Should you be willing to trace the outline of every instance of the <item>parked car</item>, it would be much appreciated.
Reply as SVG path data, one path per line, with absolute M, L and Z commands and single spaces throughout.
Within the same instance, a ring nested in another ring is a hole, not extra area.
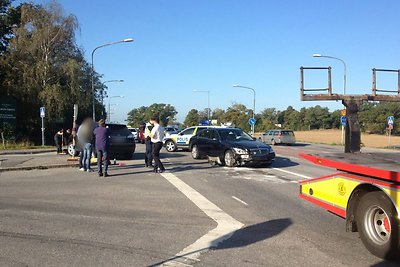
M 189 148 L 189 145 L 190 139 L 200 131 L 211 127 L 213 126 L 194 126 L 192 127 L 186 128 L 186 129 L 178 133 L 169 135 L 169 136 L 164 138 L 164 143 L 165 147 L 168 152 L 175 152 L 178 148 L 187 149 Z
M 271 146 L 255 140 L 248 134 L 241 129 L 237 128 L 209 128 L 200 132 L 195 136 L 191 138 L 189 147 L 193 158 L 196 159 L 207 157 L 212 161 L 222 165 L 224 164 L 229 167 L 240 166 L 251 164 L 265 166 L 269 166 L 275 158 L 275 153 Z
M 138 129 L 129 127 L 127 128 L 130 130 L 134 137 L 135 141 L 138 141 Z
M 291 130 L 269 130 L 262 134 L 260 138 L 263 143 L 274 145 L 278 144 L 282 144 L 291 145 L 296 143 L 295 133 Z
M 106 126 L 110 131 L 110 143 L 109 152 L 110 156 L 122 158 L 130 159 L 132 158 L 136 148 L 136 144 L 134 136 L 130 130 L 129 130 L 125 124 L 106 124 Z
M 177 127 L 173 126 L 168 126 L 164 128 L 165 130 L 165 137 L 168 137 L 173 134 L 177 134 L 179 133 L 179 129 Z
M 135 139 L 133 134 L 127 127 L 126 125 L 122 124 L 106 124 L 106 127 L 110 129 L 110 142 L 109 153 L 111 157 L 131 159 L 135 151 L 136 147 Z M 80 151 L 77 151 L 71 142 L 68 147 L 68 153 L 72 156 L 78 156 Z M 95 152 L 95 147 L 94 150 Z

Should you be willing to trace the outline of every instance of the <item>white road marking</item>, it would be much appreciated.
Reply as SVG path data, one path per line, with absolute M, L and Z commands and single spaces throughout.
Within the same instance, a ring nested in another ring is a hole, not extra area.
M 231 237 L 235 231 L 243 227 L 242 223 L 236 220 L 225 212 L 198 192 L 171 173 L 162 173 L 161 175 L 179 190 L 209 217 L 217 223 L 217 227 L 213 229 L 177 254 L 175 259 L 170 260 L 164 263 L 162 266 L 182 266 L 182 264 L 191 264 L 199 261 L 200 253 L 208 250 L 213 247 L 217 247 L 219 243 Z
M 244 201 L 234 196 L 232 196 L 232 198 L 241 203 L 245 205 L 245 206 L 249 206 L 247 205 L 249 204 Z
M 301 174 L 289 171 L 278 168 L 270 168 L 274 170 L 275 170 L 289 174 L 299 177 L 306 179 L 308 179 L 313 178 L 302 174 Z

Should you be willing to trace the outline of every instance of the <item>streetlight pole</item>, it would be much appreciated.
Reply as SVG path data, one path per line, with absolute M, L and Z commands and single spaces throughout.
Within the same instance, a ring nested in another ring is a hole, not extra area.
M 322 57 L 336 60 L 341 61 L 344 67 L 344 76 L 343 91 L 343 95 L 346 95 L 346 91 L 347 67 L 345 61 L 341 59 L 336 57 L 319 54 L 313 54 L 313 57 L 318 57 L 318 58 Z M 342 132 L 341 141 L 342 145 L 344 145 L 345 133 L 345 128 L 342 123 Z
M 203 93 L 207 93 L 208 105 L 207 112 L 207 116 L 209 123 L 210 121 L 210 116 L 211 118 L 210 114 L 211 110 L 210 109 L 210 91 L 208 90 L 193 90 L 193 92 Z
M 92 83 L 92 105 L 93 119 L 95 122 L 95 97 L 94 78 L 94 53 L 99 49 L 104 47 L 113 45 L 121 43 L 124 43 L 133 42 L 133 40 L 132 38 L 128 38 L 120 41 L 108 43 L 95 47 L 91 54 L 91 65 L 92 69 L 91 73 Z
M 104 87 L 106 83 L 121 83 L 125 81 L 121 79 L 122 80 L 111 80 L 105 81 L 101 84 L 103 84 Z M 102 102 L 102 106 L 104 106 L 104 95 L 102 92 L 102 100 L 101 98 Z M 104 116 L 103 109 L 102 110 L 102 117 Z
M 344 81 L 343 90 L 343 94 L 346 95 L 346 77 L 347 67 L 345 61 L 339 58 L 325 55 L 317 54 L 313 54 L 313 57 L 320 57 L 334 59 L 340 61 L 344 66 Z
M 110 124 L 111 120 L 111 98 L 124 98 L 124 96 L 110 96 L 108 100 L 108 115 L 107 113 L 108 117 L 108 121 Z
M 253 109 L 252 116 L 253 120 L 255 120 L 255 116 L 256 100 L 256 93 L 255 89 L 254 89 L 250 87 L 238 85 L 234 85 L 232 86 L 236 88 L 240 88 L 247 89 L 253 91 Z M 255 124 L 251 125 L 252 136 L 254 137 L 255 133 L 255 125 L 253 125 Z

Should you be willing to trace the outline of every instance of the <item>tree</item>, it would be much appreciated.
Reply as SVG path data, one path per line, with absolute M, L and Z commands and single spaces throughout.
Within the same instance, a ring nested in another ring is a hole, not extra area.
M 212 112 L 212 114 L 211 118 L 214 120 L 217 120 L 218 123 L 221 123 L 223 119 L 225 112 L 223 109 L 217 108 Z
M 187 127 L 198 125 L 199 125 L 200 119 L 199 111 L 196 109 L 191 109 L 188 113 L 184 121 L 184 125 Z
M 236 103 L 227 109 L 224 115 L 223 120 L 225 123 L 232 122 L 236 127 L 241 128 L 246 131 L 250 131 L 250 127 L 248 123 L 249 118 L 251 118 L 252 114 L 250 109 L 248 109 L 245 105 Z
M 128 114 L 127 123 L 132 126 L 139 126 L 140 124 L 149 120 L 151 116 L 158 116 L 161 124 L 165 126 L 171 123 L 175 123 L 175 117 L 177 114 L 175 107 L 169 104 L 158 103 L 154 103 L 148 107 L 143 106 L 139 108 L 132 109 Z

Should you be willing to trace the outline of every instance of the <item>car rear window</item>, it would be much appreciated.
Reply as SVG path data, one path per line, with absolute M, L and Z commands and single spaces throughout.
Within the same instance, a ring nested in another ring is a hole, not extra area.
M 292 131 L 282 131 L 282 135 L 290 136 L 294 136 L 294 132 Z
M 110 129 L 111 133 L 130 133 L 130 132 L 127 127 L 126 125 L 112 124 L 108 125 L 105 126 L 108 127 Z

